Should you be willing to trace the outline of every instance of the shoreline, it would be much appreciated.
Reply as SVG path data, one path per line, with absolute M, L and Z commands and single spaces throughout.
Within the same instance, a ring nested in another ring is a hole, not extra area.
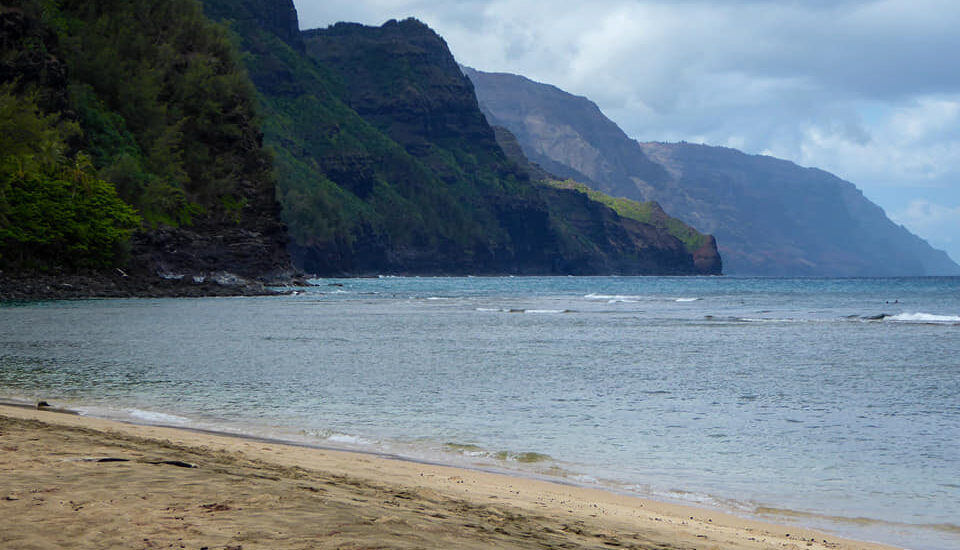
M 189 429 L 133 424 L 0 403 L 0 462 L 8 494 L 1 494 L 0 544 L 15 542 L 22 548 L 68 545 L 82 549 L 113 546 L 153 548 L 176 542 L 187 548 L 348 548 L 373 547 L 406 548 L 490 547 L 667 548 L 761 549 L 784 548 L 890 550 L 890 546 L 846 540 L 812 530 L 737 517 L 717 511 L 660 502 L 577 485 L 403 459 L 399 457 L 313 447 L 294 443 Z M 194 468 L 175 467 L 174 463 L 198 466 Z

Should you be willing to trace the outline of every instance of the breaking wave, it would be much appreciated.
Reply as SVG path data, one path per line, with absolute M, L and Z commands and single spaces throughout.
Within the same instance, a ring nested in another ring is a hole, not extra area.
M 633 295 L 612 295 L 591 293 L 584 296 L 584 299 L 596 301 L 605 301 L 608 303 L 636 303 L 645 298 L 643 296 Z
M 918 312 L 919 313 L 903 313 L 895 315 L 884 316 L 884 320 L 889 321 L 908 323 L 935 324 L 960 324 L 960 316 L 942 315 Z
M 491 308 L 479 307 L 474 310 L 478 312 L 507 313 L 515 313 L 522 314 L 520 313 L 535 314 L 553 314 L 572 313 L 574 310 L 564 309 L 535 309 L 513 308 Z

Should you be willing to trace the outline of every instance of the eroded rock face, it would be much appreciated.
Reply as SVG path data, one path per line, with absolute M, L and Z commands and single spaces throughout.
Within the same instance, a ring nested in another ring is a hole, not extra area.
M 299 49 L 302 44 L 300 33 L 298 15 L 293 0 L 270 1 L 262 23 L 269 30 L 273 32 L 283 40 Z
M 581 224 L 576 225 L 577 230 L 592 235 L 627 258 L 633 258 L 624 263 L 605 264 L 610 272 L 629 272 L 638 270 L 653 273 L 652 262 L 646 265 L 637 258 L 644 255 L 631 254 L 631 249 L 647 249 L 648 262 L 655 256 L 670 273 L 689 273 L 691 269 L 697 274 L 718 275 L 722 273 L 722 263 L 714 237 L 707 235 L 698 235 L 704 243 L 692 251 L 691 245 L 683 244 L 684 252 L 678 252 L 676 234 L 694 234 L 694 230 L 679 220 L 670 217 L 655 201 L 642 206 L 649 208 L 649 224 L 631 220 L 622 220 L 601 208 L 593 201 L 584 201 L 583 193 L 568 189 L 551 188 L 555 209 L 561 208 L 557 200 L 577 201 L 578 207 L 568 211 L 572 220 L 580 219 L 577 208 L 595 212 L 592 219 L 603 220 L 601 229 L 587 227 Z M 539 165 L 528 160 L 515 136 L 506 128 L 494 126 L 496 140 L 508 158 L 536 182 L 546 182 L 559 179 Z M 691 265 L 686 255 L 691 255 L 693 260 Z M 607 260 L 595 258 L 594 261 L 603 262 Z M 671 226 L 678 233 L 671 233 Z M 623 239 L 630 243 L 625 245 Z
M 715 237 L 708 234 L 708 242 L 695 251 L 693 255 L 695 265 L 698 272 L 704 274 L 720 274 L 723 270 L 722 260 L 720 255 Z
M 187 277 L 205 277 L 210 273 L 229 272 L 247 279 L 267 281 L 279 280 L 293 271 L 286 250 L 286 233 L 271 223 L 262 224 L 258 227 L 257 223 L 225 225 L 205 223 L 201 221 L 195 226 L 178 228 L 164 227 L 139 233 L 134 236 L 132 253 L 134 264 L 148 271 L 164 276 L 172 274 Z
M 258 28 L 274 35 L 297 50 L 303 51 L 303 43 L 301 39 L 298 16 L 293 0 L 202 0 L 205 14 L 212 19 L 220 21 L 229 21 L 231 26 L 237 31 L 242 32 L 247 29 Z
M 585 235 L 593 242 L 600 244 L 602 251 L 576 249 L 564 258 L 567 272 L 577 275 L 591 275 L 590 266 L 603 266 L 602 273 L 620 274 L 661 275 L 717 274 L 720 272 L 699 272 L 691 255 L 680 240 L 651 225 L 620 217 L 611 209 L 600 203 L 590 200 L 585 194 L 572 190 L 547 188 L 543 191 L 552 214 L 558 222 L 574 227 L 578 234 Z

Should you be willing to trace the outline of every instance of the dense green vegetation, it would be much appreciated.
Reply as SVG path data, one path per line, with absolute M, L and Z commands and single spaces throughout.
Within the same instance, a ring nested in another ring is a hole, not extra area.
M 61 26 L 67 30 L 61 44 L 71 69 L 73 105 L 86 132 L 84 143 L 96 166 L 114 181 L 122 197 L 139 209 L 150 223 L 189 224 L 193 215 L 209 209 L 235 209 L 241 200 L 236 189 L 239 179 L 253 175 L 267 167 L 253 123 L 255 93 L 224 30 L 205 18 L 196 0 L 64 0 L 60 2 Z
M 99 267 L 113 264 L 123 258 L 124 244 L 140 222 L 133 209 L 119 199 L 113 186 L 101 179 L 84 153 L 67 154 L 66 140 L 80 132 L 75 123 L 58 123 L 56 116 L 41 113 L 33 93 L 23 96 L 14 95 L 12 85 L 1 85 L 0 90 L 0 265 L 35 268 L 44 268 L 54 259 L 60 264 L 83 267 Z
M 8 26 L 17 30 L 0 43 L 4 73 L 16 83 L 3 91 L 6 104 L 35 106 L 32 122 L 5 109 L 1 123 L 22 132 L 28 122 L 45 128 L 31 144 L 23 144 L 17 154 L 3 149 L 5 186 L 19 191 L 6 194 L 5 236 L 8 242 L 57 241 L 72 253 L 62 257 L 49 247 L 20 248 L 7 262 L 15 257 L 40 266 L 60 263 L 105 265 L 119 261 L 121 256 L 108 257 L 99 249 L 129 238 L 131 216 L 93 210 L 98 201 L 113 205 L 117 197 L 138 211 L 146 227 L 191 225 L 199 215 L 212 220 L 237 220 L 247 201 L 240 185 L 270 179 L 270 158 L 261 146 L 255 115 L 256 94 L 225 30 L 205 18 L 196 0 L 22 0 L 3 2 Z M 85 176 L 64 179 L 52 161 L 23 163 L 25 157 L 40 158 L 51 153 L 42 148 L 51 146 L 66 156 L 58 164 L 68 164 Z M 98 199 L 87 205 L 65 187 L 52 186 L 52 182 L 83 186 Z M 13 204 L 14 200 L 42 201 L 44 208 Z M 13 165 L 43 166 L 33 171 L 9 171 Z M 83 231 L 64 222 L 67 211 L 71 220 L 85 225 Z

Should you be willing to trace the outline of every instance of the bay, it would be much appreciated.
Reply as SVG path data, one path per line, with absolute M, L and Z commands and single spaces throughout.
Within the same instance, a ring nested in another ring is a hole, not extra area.
M 552 478 L 817 527 L 843 535 L 925 550 L 960 547 L 960 278 L 803 279 L 609 277 L 495 278 L 323 279 L 291 296 L 247 298 L 94 300 L 14 304 L 0 307 L 0 397 L 10 400 L 46 400 L 90 414 L 129 421 L 218 430 Z

